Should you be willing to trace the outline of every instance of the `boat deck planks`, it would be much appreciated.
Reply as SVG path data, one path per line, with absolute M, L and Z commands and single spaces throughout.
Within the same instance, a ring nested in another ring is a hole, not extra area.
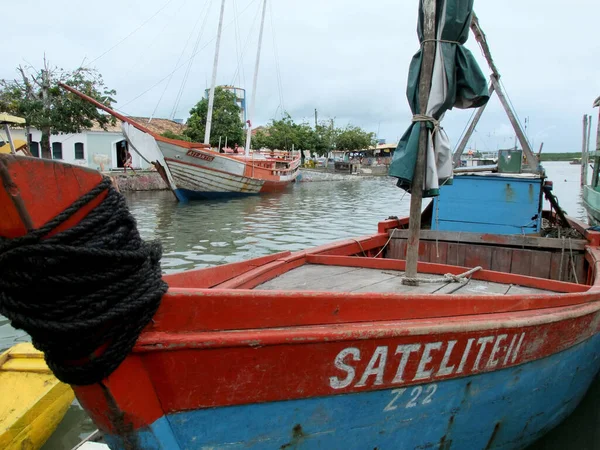
M 304 290 L 334 292 L 352 292 L 401 293 L 422 294 L 426 293 L 475 295 L 520 294 L 540 294 L 550 292 L 545 290 L 506 284 L 483 281 L 471 279 L 466 283 L 443 282 L 437 283 L 423 283 L 418 286 L 404 286 L 400 280 L 405 273 L 401 271 L 311 264 L 306 264 L 283 274 L 256 287 L 259 290 Z M 441 275 L 419 274 L 419 277 L 428 278 L 440 278 Z

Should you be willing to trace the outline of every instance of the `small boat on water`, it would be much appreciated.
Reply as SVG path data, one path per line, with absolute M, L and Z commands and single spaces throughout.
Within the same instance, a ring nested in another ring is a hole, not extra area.
M 56 379 L 44 361 L 44 356 L 29 343 L 22 343 L 14 346 L 0 355 L 0 448 L 7 450 L 37 450 L 42 446 L 54 431 L 62 419 L 74 399 L 74 393 L 70 387 Z
M 581 165 L 581 160 L 582 159 L 576 158 L 570 161 L 570 165 Z
M 596 151 L 589 153 L 588 160 L 593 167 L 591 183 L 586 183 L 583 187 L 583 198 L 584 206 L 587 212 L 589 221 L 592 225 L 596 226 L 600 225 L 600 186 L 599 182 L 600 160 L 600 140 L 598 140 L 596 144 Z M 594 107 L 600 107 L 600 96 L 594 101 Z M 600 123 L 598 126 L 598 135 L 600 138 Z
M 131 148 L 152 163 L 179 200 L 183 202 L 196 199 L 205 199 L 226 198 L 276 192 L 284 190 L 294 183 L 299 174 L 301 157 L 299 152 L 276 151 L 261 152 L 257 150 L 251 151 L 247 154 L 225 154 L 212 150 L 210 145 L 166 138 L 155 133 L 131 119 L 103 105 L 92 98 L 66 85 L 61 87 L 81 97 L 120 120 L 124 134 Z

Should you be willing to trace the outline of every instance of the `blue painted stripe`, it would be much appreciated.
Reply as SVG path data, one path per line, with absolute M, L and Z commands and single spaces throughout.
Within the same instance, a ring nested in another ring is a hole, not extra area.
M 194 191 L 186 189 L 176 189 L 174 192 L 180 202 L 186 203 L 192 200 L 207 200 L 224 199 L 244 197 L 253 196 L 258 195 L 258 193 L 236 192 L 206 192 Z
M 169 415 L 170 430 L 166 429 L 166 421 L 163 417 L 147 429 L 137 432 L 144 449 L 328 449 L 370 450 L 430 448 L 435 449 L 519 449 L 529 444 L 563 420 L 579 403 L 600 368 L 600 336 L 595 336 L 580 344 L 553 356 L 523 365 L 495 372 L 408 388 L 404 390 L 387 390 L 298 400 L 191 411 Z M 120 440 L 110 438 L 112 449 L 126 448 Z M 179 446 L 174 446 L 172 436 L 176 436 Z

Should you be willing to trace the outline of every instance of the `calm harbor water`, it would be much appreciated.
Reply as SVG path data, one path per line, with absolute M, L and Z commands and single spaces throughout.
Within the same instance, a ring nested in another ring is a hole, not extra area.
M 298 250 L 344 238 L 375 233 L 377 223 L 391 215 L 407 216 L 410 197 L 396 187 L 393 179 L 373 178 L 354 181 L 311 183 L 300 183 L 282 194 L 223 201 L 212 201 L 192 203 L 186 205 L 178 204 L 170 192 L 129 193 L 127 199 L 144 239 L 159 239 L 163 245 L 163 271 L 168 272 L 218 265 L 286 250 Z M 569 421 L 531 448 L 538 449 L 591 449 L 600 447 L 597 442 L 600 390 L 600 383 L 596 382 L 583 404 Z M 554 181 L 555 191 L 564 209 L 572 216 L 585 220 L 585 211 L 582 205 L 579 178 L 580 167 L 563 162 L 550 162 L 544 164 L 550 179 Z M 69 450 L 94 429 L 94 425 L 78 405 L 74 404 L 50 441 L 44 446 L 44 450 Z M 10 327 L 7 320 L 0 316 L 0 351 L 28 338 L 25 334 Z

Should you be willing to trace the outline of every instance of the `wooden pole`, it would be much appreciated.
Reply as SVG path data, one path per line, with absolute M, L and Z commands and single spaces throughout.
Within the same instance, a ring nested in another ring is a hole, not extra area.
M 598 120 L 597 127 L 597 134 L 596 147 L 596 151 L 600 151 L 600 108 L 599 110 Z M 593 105 L 593 107 L 600 107 L 600 97 L 598 97 L 595 101 Z
M 261 21 L 259 33 L 258 44 L 253 81 L 252 94 L 251 98 L 249 118 L 247 126 L 247 133 L 245 147 L 245 155 L 249 157 L 251 145 L 253 122 L 255 118 L 256 96 L 260 59 L 262 44 L 266 12 L 267 0 L 263 0 L 263 4 Z
M 429 135 L 429 129 L 421 122 L 421 128 L 416 162 L 412 182 L 410 212 L 409 233 L 407 244 L 406 269 L 404 283 L 411 284 L 410 278 L 415 278 L 417 274 L 420 229 L 421 225 L 421 211 L 424 182 L 425 178 L 426 158 Z M 431 88 L 436 45 L 434 41 L 435 37 L 436 9 L 436 0 L 422 0 L 423 10 L 423 28 L 424 40 L 429 40 L 423 44 L 421 70 L 419 84 L 419 109 L 420 114 L 426 114 Z
M 586 148 L 585 162 L 585 166 L 584 183 L 587 184 L 588 177 L 587 176 L 589 165 L 589 157 L 590 149 L 591 135 L 592 121 L 592 117 L 590 114 L 588 117 L 588 128 Z
M 588 116 L 586 113 L 583 117 L 583 128 L 582 149 L 581 164 L 580 181 L 580 185 L 583 186 L 586 184 L 587 178 L 587 151 L 589 135 L 588 128 L 589 130 L 588 123 Z
M 10 147 L 11 151 L 11 154 L 16 154 L 16 152 L 13 139 L 12 138 L 11 131 L 8 123 L 6 123 L 5 126 L 5 130 Z
M 487 102 L 479 108 L 473 118 L 471 122 L 465 135 L 461 141 L 456 151 L 453 156 L 454 167 L 459 167 L 460 163 L 461 157 L 481 117 L 484 112 L 486 107 L 489 102 Z M 493 83 L 490 83 L 489 89 L 490 99 L 494 91 L 494 87 Z
M 216 81 L 221 38 L 223 25 L 223 20 L 225 4 L 225 0 L 222 0 L 221 4 L 218 28 L 216 41 L 212 75 L 210 91 L 209 92 L 209 100 L 205 130 L 204 142 L 206 145 L 210 145 L 210 138 L 211 132 L 214 101 Z

